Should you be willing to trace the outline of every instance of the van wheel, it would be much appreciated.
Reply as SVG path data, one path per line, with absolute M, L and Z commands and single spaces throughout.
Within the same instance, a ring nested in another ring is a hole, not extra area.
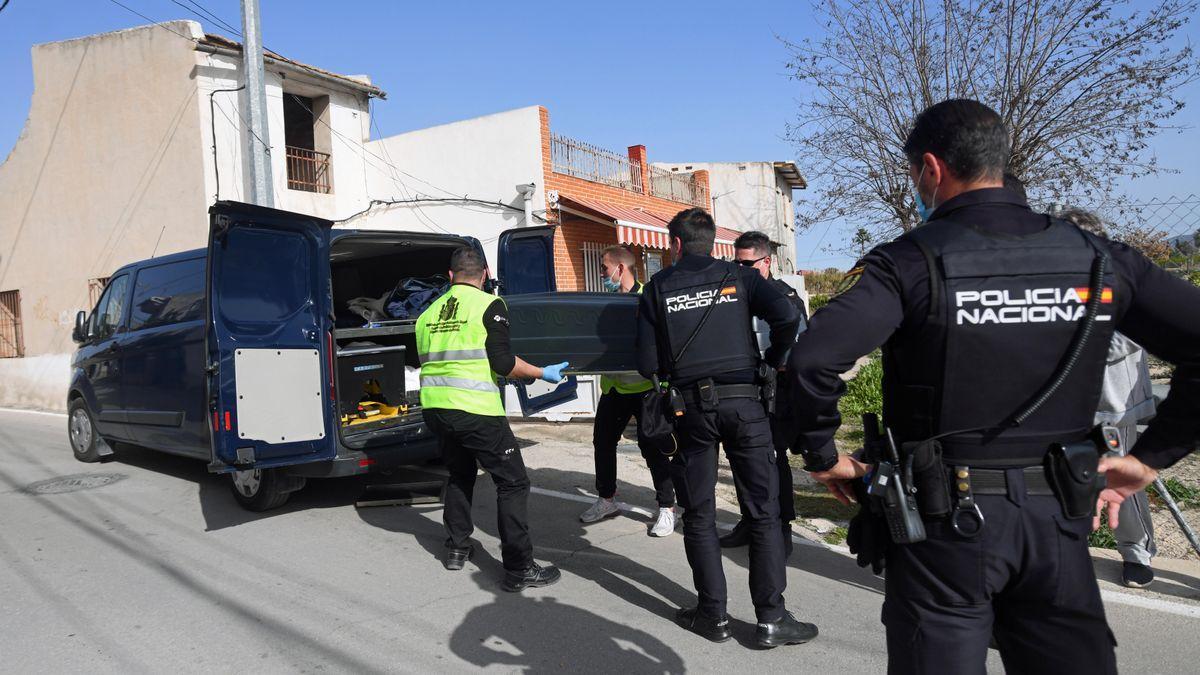
M 70 443 L 75 457 L 78 461 L 90 463 L 100 461 L 101 457 L 96 428 L 91 414 L 83 398 L 75 398 L 70 402 L 68 416 L 68 431 Z
M 278 469 L 253 469 L 242 471 L 236 471 L 231 474 L 232 482 L 231 487 L 235 498 L 242 507 L 251 511 L 260 512 L 278 508 L 287 502 L 291 493 L 302 488 L 306 482 L 304 478 L 284 475 Z

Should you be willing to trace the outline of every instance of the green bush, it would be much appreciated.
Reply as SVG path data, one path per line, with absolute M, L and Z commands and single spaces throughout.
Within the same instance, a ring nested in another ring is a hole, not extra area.
M 1116 541 L 1113 532 L 1105 522 L 1099 529 L 1094 531 L 1089 534 L 1088 541 L 1089 546 L 1095 548 L 1116 549 Z
M 882 380 L 883 370 L 880 355 L 876 353 L 871 356 L 869 361 L 861 367 L 854 378 L 847 383 L 847 390 L 839 404 L 839 409 L 843 418 L 856 420 L 863 414 L 870 412 L 880 413 L 882 409 Z
M 808 311 L 810 315 L 828 304 L 830 300 L 830 296 L 825 294 L 814 294 L 809 295 Z

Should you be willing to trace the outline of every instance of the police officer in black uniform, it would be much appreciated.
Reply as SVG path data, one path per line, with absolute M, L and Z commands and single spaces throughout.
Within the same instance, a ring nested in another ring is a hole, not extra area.
M 790 556 L 793 547 L 791 525 L 796 517 L 794 498 L 794 484 L 788 451 L 795 437 L 792 427 L 792 416 L 787 403 L 789 389 L 786 378 L 778 378 L 775 407 L 775 412 L 769 415 L 773 443 L 775 451 L 779 481 L 780 518 L 784 544 L 785 557 Z M 782 293 L 795 306 L 800 318 L 797 330 L 801 332 L 806 328 L 808 316 L 803 300 L 794 288 L 782 280 L 774 277 L 771 272 L 772 258 L 769 238 L 764 232 L 750 231 L 740 235 L 734 242 L 735 258 L 738 263 L 756 271 L 770 284 Z M 744 518 L 730 532 L 720 538 L 721 548 L 733 548 L 747 545 L 750 540 L 750 521 Z
M 698 607 L 681 609 L 676 617 L 683 626 L 712 641 L 721 642 L 732 637 L 726 612 L 726 585 L 715 519 L 715 492 L 718 442 L 723 444 L 737 483 L 741 512 L 751 521 L 750 586 L 758 622 L 757 643 L 764 647 L 803 643 L 817 636 L 816 626 L 798 621 L 785 608 L 782 594 L 787 582 L 779 519 L 778 484 L 768 422 L 756 377 L 759 355 L 751 324 L 752 317 L 760 317 L 770 325 L 770 345 L 765 360 L 777 368 L 795 336 L 798 315 L 788 300 L 748 267 L 711 258 L 716 226 L 707 211 L 697 208 L 681 211 L 668 224 L 674 265 L 652 276 L 639 301 L 637 336 L 638 368 L 643 376 L 664 378 L 680 393 L 685 409 L 677 424 L 679 447 L 671 461 L 671 474 L 683 513 L 684 544 L 699 598 Z
M 973 100 L 947 100 L 919 114 L 904 146 L 924 225 L 870 252 L 856 267 L 856 282 L 814 317 L 790 354 L 792 395 L 806 469 L 844 501 L 870 466 L 835 451 L 832 438 L 840 423 L 836 401 L 846 388 L 838 377 L 860 357 L 883 345 L 884 422 L 895 434 L 902 458 L 936 459 L 939 437 L 941 461 L 913 462 L 926 538 L 918 543 L 896 544 L 878 519 L 863 511 L 854 521 L 851 541 L 861 564 L 887 565 L 883 618 L 887 631 L 889 672 L 983 673 L 993 631 L 1008 672 L 1115 672 L 1114 640 L 1107 624 L 1087 547 L 1095 489 L 1063 489 L 1055 484 L 1066 456 L 1080 461 L 1078 479 L 1096 462 L 1087 444 L 1111 332 L 1118 329 L 1157 355 L 1180 365 L 1171 394 L 1131 455 L 1161 467 L 1167 456 L 1196 442 L 1200 394 L 1200 290 L 1160 269 L 1130 247 L 1087 234 L 1069 224 L 1032 211 L 1021 197 L 1001 185 L 1010 149 L 1008 130 L 996 112 Z M 1122 487 L 1145 478 L 1133 468 L 1122 465 Z

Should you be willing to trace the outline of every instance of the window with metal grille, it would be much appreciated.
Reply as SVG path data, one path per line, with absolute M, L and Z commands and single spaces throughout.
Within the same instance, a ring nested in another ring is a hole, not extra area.
M 24 350 L 20 303 L 20 292 L 16 290 L 0 292 L 0 358 L 20 358 L 24 356 Z
M 602 253 L 604 245 L 592 242 L 586 242 L 582 245 L 583 259 L 584 290 L 591 292 L 600 292 L 604 290 L 602 286 L 600 269 L 602 262 Z
M 89 312 L 95 307 L 108 283 L 110 277 L 102 277 L 89 280 L 88 285 L 89 300 L 87 308 Z

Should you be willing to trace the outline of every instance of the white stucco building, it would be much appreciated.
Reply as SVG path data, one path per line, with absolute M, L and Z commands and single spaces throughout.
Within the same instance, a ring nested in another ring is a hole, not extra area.
M 658 163 L 654 166 L 675 172 L 704 170 L 708 172 L 714 218 L 719 226 L 742 232 L 756 230 L 766 233 L 776 245 L 775 261 L 776 273 L 788 274 L 796 272 L 795 213 L 793 190 L 806 189 L 807 183 L 794 162 L 760 162 L 712 162 Z

